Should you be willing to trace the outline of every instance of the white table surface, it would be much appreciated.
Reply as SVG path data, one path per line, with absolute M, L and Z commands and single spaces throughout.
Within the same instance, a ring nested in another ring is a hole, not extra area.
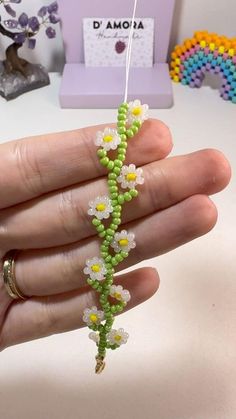
M 0 419 L 117 419 L 122 417 L 129 419 L 236 419 L 236 312 L 235 308 L 236 292 L 236 238 L 235 225 L 236 203 L 236 186 L 234 178 L 227 190 L 213 198 L 219 210 L 219 221 L 214 230 L 209 234 L 168 254 L 150 261 L 150 265 L 157 267 L 162 278 L 159 292 L 141 306 L 122 315 L 122 325 L 131 335 L 130 341 L 122 350 L 108 353 L 108 366 L 101 376 L 93 375 L 95 347 L 87 338 L 88 329 L 79 330 L 15 346 L 0 353 Z M 236 106 L 219 99 L 217 90 L 207 87 L 196 90 L 174 85 L 175 105 L 171 110 L 153 110 L 150 115 L 161 119 L 172 129 L 175 146 L 172 154 L 188 153 L 201 148 L 217 148 L 225 153 L 235 170 L 236 166 Z M 51 86 L 27 94 L 9 103 L 0 98 L 0 142 L 31 135 L 76 128 L 88 125 L 114 121 L 116 115 L 114 110 L 61 110 L 58 101 L 60 76 L 54 74 Z

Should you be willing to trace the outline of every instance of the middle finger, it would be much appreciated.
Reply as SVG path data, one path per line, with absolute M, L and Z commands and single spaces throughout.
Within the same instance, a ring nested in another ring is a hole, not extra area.
M 89 201 L 100 195 L 107 193 L 107 181 L 103 178 L 78 186 L 72 187 L 46 195 L 0 212 L 0 247 L 7 251 L 13 248 L 22 249 L 48 248 L 55 246 L 60 246 L 80 241 L 95 234 L 95 230 L 87 213 Z M 173 205 L 195 194 L 204 194 L 208 195 L 218 192 L 228 183 L 228 164 L 220 152 L 212 150 L 205 150 L 185 156 L 174 157 L 144 166 L 145 183 L 141 188 L 140 197 L 125 206 L 122 221 L 126 223 Z

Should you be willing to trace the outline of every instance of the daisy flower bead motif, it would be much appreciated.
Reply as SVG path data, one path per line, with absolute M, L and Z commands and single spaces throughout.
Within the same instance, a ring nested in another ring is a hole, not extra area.
M 134 164 L 130 164 L 129 166 L 124 165 L 121 170 L 121 174 L 118 176 L 117 181 L 122 185 L 120 186 L 124 189 L 130 188 L 128 189 L 134 189 L 139 183 L 140 185 L 144 183 L 143 170 L 139 167 L 138 170 Z
M 108 219 L 113 210 L 110 198 L 107 196 L 98 196 L 94 201 L 90 201 L 89 203 L 89 207 L 88 214 L 92 216 L 96 216 L 99 220 L 106 219 Z
M 100 338 L 99 340 L 99 334 L 95 332 L 91 332 L 90 334 L 89 332 L 89 338 L 95 342 L 95 343 L 99 343 Z
M 128 337 L 129 339 L 129 334 L 126 332 L 125 332 L 123 328 L 121 328 L 117 330 L 113 329 L 108 333 L 107 338 L 108 342 L 112 345 L 114 345 L 115 344 L 120 346 L 121 345 L 127 343 Z
M 142 105 L 140 100 L 136 100 L 134 101 L 129 103 L 128 105 L 128 109 L 127 120 L 128 124 L 132 125 L 135 121 L 139 121 L 141 123 L 148 119 L 148 114 L 149 106 L 146 104 Z
M 104 279 L 107 272 L 107 270 L 105 266 L 104 260 L 100 258 L 96 257 L 89 259 L 86 260 L 86 266 L 83 271 L 85 274 L 89 275 L 92 280 L 96 280 L 101 281 Z
M 119 232 L 114 235 L 114 239 L 111 244 L 111 245 L 117 253 L 122 252 L 120 251 L 128 252 L 132 249 L 136 247 L 135 237 L 134 233 L 129 233 L 125 230 L 122 230 L 119 234 Z
M 105 150 L 108 151 L 112 150 L 116 150 L 118 146 L 121 142 L 121 139 L 117 131 L 117 130 L 110 128 L 104 128 L 106 129 L 102 132 L 103 131 L 98 131 L 95 140 L 95 145 L 100 146 Z
M 120 285 L 116 286 L 117 285 L 112 285 L 110 289 L 110 296 L 118 300 L 126 303 L 130 301 L 131 298 L 130 293 L 128 290 L 122 289 L 124 288 Z
M 104 319 L 104 312 L 100 310 L 98 310 L 96 306 L 93 306 L 91 309 L 87 308 L 84 311 L 83 320 L 88 326 L 99 325 Z

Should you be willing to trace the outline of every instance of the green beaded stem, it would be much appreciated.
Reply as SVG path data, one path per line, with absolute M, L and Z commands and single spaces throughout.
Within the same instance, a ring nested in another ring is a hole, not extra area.
M 98 355 L 96 356 L 97 362 L 102 362 L 106 354 L 106 349 L 115 350 L 120 346 L 116 344 L 112 345 L 107 341 L 106 335 L 111 331 L 114 320 L 114 315 L 123 311 L 127 303 L 121 302 L 114 304 L 110 303 L 108 299 L 110 292 L 116 267 L 128 256 L 127 252 L 121 251 L 114 255 L 110 245 L 114 238 L 115 234 L 122 222 L 122 206 L 133 199 L 138 196 L 138 192 L 135 188 L 122 194 L 119 190 L 119 186 L 117 179 L 121 172 L 126 156 L 128 141 L 138 133 L 141 127 L 142 123 L 138 121 L 134 121 L 132 125 L 127 128 L 127 122 L 128 104 L 124 103 L 118 108 L 117 126 L 117 130 L 122 142 L 118 145 L 117 152 L 117 157 L 113 160 L 108 157 L 108 152 L 101 148 L 97 152 L 101 165 L 108 169 L 108 188 L 113 210 L 111 215 L 112 221 L 107 229 L 100 219 L 95 218 L 91 221 L 97 231 L 99 237 L 103 239 L 100 249 L 101 256 L 104 260 L 107 271 L 105 278 L 103 282 L 89 278 L 87 281 L 92 288 L 100 294 L 99 301 L 104 312 L 105 324 L 87 326 L 94 331 L 99 331 Z M 101 370 L 105 367 L 104 363 Z

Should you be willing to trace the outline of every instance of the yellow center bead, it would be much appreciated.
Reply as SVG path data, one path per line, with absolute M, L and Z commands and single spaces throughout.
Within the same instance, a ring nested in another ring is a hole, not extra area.
M 119 241 L 119 245 L 123 247 L 127 246 L 129 243 L 128 239 L 122 239 L 120 240 Z
M 95 314 L 91 314 L 90 317 L 91 322 L 96 323 L 98 319 L 98 316 Z
M 94 266 L 93 264 L 91 268 L 92 270 L 92 271 L 96 273 L 100 272 L 101 268 L 100 265 L 96 264 Z
M 140 116 L 142 112 L 142 108 L 140 107 L 136 107 L 132 110 L 132 114 L 135 116 Z
M 110 135 L 106 135 L 108 136 L 104 136 L 103 141 L 106 143 L 108 143 L 112 141 L 113 139 L 114 138 Z
M 102 203 L 101 203 L 96 206 L 96 210 L 100 212 L 105 211 L 106 207 L 106 205 Z
M 116 292 L 114 295 L 115 298 L 119 300 L 121 300 L 122 297 L 121 294 Z
M 136 181 L 137 177 L 138 176 L 134 173 L 128 173 L 126 176 L 126 180 L 129 181 Z
M 119 335 L 117 335 L 113 338 L 118 342 L 121 342 L 119 341 L 123 338 Z

